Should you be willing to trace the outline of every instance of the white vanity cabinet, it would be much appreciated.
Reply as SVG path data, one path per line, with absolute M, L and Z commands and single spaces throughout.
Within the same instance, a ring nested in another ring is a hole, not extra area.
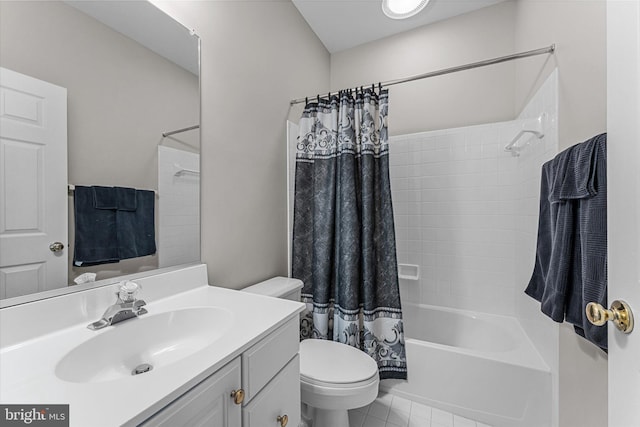
M 27 402 L 50 402 L 53 395 L 57 402 L 68 404 L 70 409 L 69 427 L 158 426 L 185 427 L 206 426 L 227 427 L 297 427 L 300 419 L 299 350 L 299 313 L 305 308 L 303 303 L 208 285 L 206 264 L 198 264 L 158 272 L 142 278 L 130 277 L 143 287 L 148 313 L 139 319 L 131 319 L 98 331 L 88 330 L 87 325 L 99 318 L 113 302 L 118 284 L 108 285 L 0 309 L 0 404 L 23 404 Z M 132 369 L 142 362 L 154 366 L 151 372 L 131 376 Z M 73 368 L 69 371 L 60 368 L 62 361 L 71 359 Z
M 297 355 L 287 365 L 262 391 L 243 408 L 242 415 L 242 427 L 265 427 L 270 426 L 279 427 L 286 426 L 297 427 L 300 421 L 300 387 L 299 364 L 299 356 Z
M 241 371 L 239 357 L 200 383 L 166 407 L 141 424 L 141 426 L 148 427 L 206 426 L 225 427 L 239 426 L 241 422 L 241 408 L 232 401 L 229 390 L 233 390 L 240 383 Z
M 299 337 L 299 325 L 297 316 L 263 339 L 242 354 L 242 384 L 247 396 L 243 406 L 242 427 L 281 427 L 288 426 L 297 427 L 300 421 L 300 402 Z
M 257 427 L 297 427 L 300 421 L 300 388 L 298 351 L 299 347 L 298 318 L 295 317 L 253 345 L 238 357 L 201 382 L 140 425 L 145 427 L 166 426 Z

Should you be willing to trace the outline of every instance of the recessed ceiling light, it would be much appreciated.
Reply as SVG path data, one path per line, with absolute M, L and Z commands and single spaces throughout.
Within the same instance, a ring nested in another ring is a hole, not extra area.
M 429 0 L 382 0 L 382 9 L 386 16 L 393 19 L 404 19 L 413 16 L 421 11 L 428 4 Z

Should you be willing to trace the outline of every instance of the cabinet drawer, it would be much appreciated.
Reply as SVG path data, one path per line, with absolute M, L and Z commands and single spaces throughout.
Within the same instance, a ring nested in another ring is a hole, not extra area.
M 239 426 L 241 421 L 241 406 L 234 404 L 230 394 L 231 390 L 237 389 L 240 382 L 240 359 L 236 359 L 194 387 L 140 425 L 145 427 L 160 426 L 168 427 L 183 426 L 204 427 Z
M 257 343 L 242 355 L 242 385 L 246 395 L 245 402 L 248 403 L 299 351 L 299 321 L 297 316 L 280 328 Z
M 276 377 L 248 404 L 243 408 L 242 427 L 278 427 L 282 424 L 276 419 L 285 415 L 288 417 L 288 427 L 298 427 L 300 420 L 300 386 L 299 363 L 299 357 L 297 354 Z

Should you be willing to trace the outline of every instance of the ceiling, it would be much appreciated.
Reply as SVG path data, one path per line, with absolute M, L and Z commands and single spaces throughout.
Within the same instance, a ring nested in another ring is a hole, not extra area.
M 506 0 L 431 0 L 424 10 L 410 18 L 402 20 L 390 19 L 383 14 L 380 0 L 291 0 L 330 53 L 336 52 L 354 47 L 375 40 L 384 38 L 389 36 L 495 4 Z
M 65 3 L 94 18 L 118 32 L 134 40 L 153 51 L 196 75 L 199 73 L 198 39 L 192 35 L 188 30 L 151 3 L 146 1 L 129 1 L 125 0 L 99 1 L 67 0 Z

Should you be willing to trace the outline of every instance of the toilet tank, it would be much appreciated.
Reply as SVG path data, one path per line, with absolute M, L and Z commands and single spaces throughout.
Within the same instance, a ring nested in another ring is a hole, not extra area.
M 302 280 L 284 277 L 275 277 L 268 280 L 247 287 L 241 290 L 243 291 L 268 296 L 296 301 L 299 302 L 301 298 L 300 299 L 301 290 L 303 285 Z

